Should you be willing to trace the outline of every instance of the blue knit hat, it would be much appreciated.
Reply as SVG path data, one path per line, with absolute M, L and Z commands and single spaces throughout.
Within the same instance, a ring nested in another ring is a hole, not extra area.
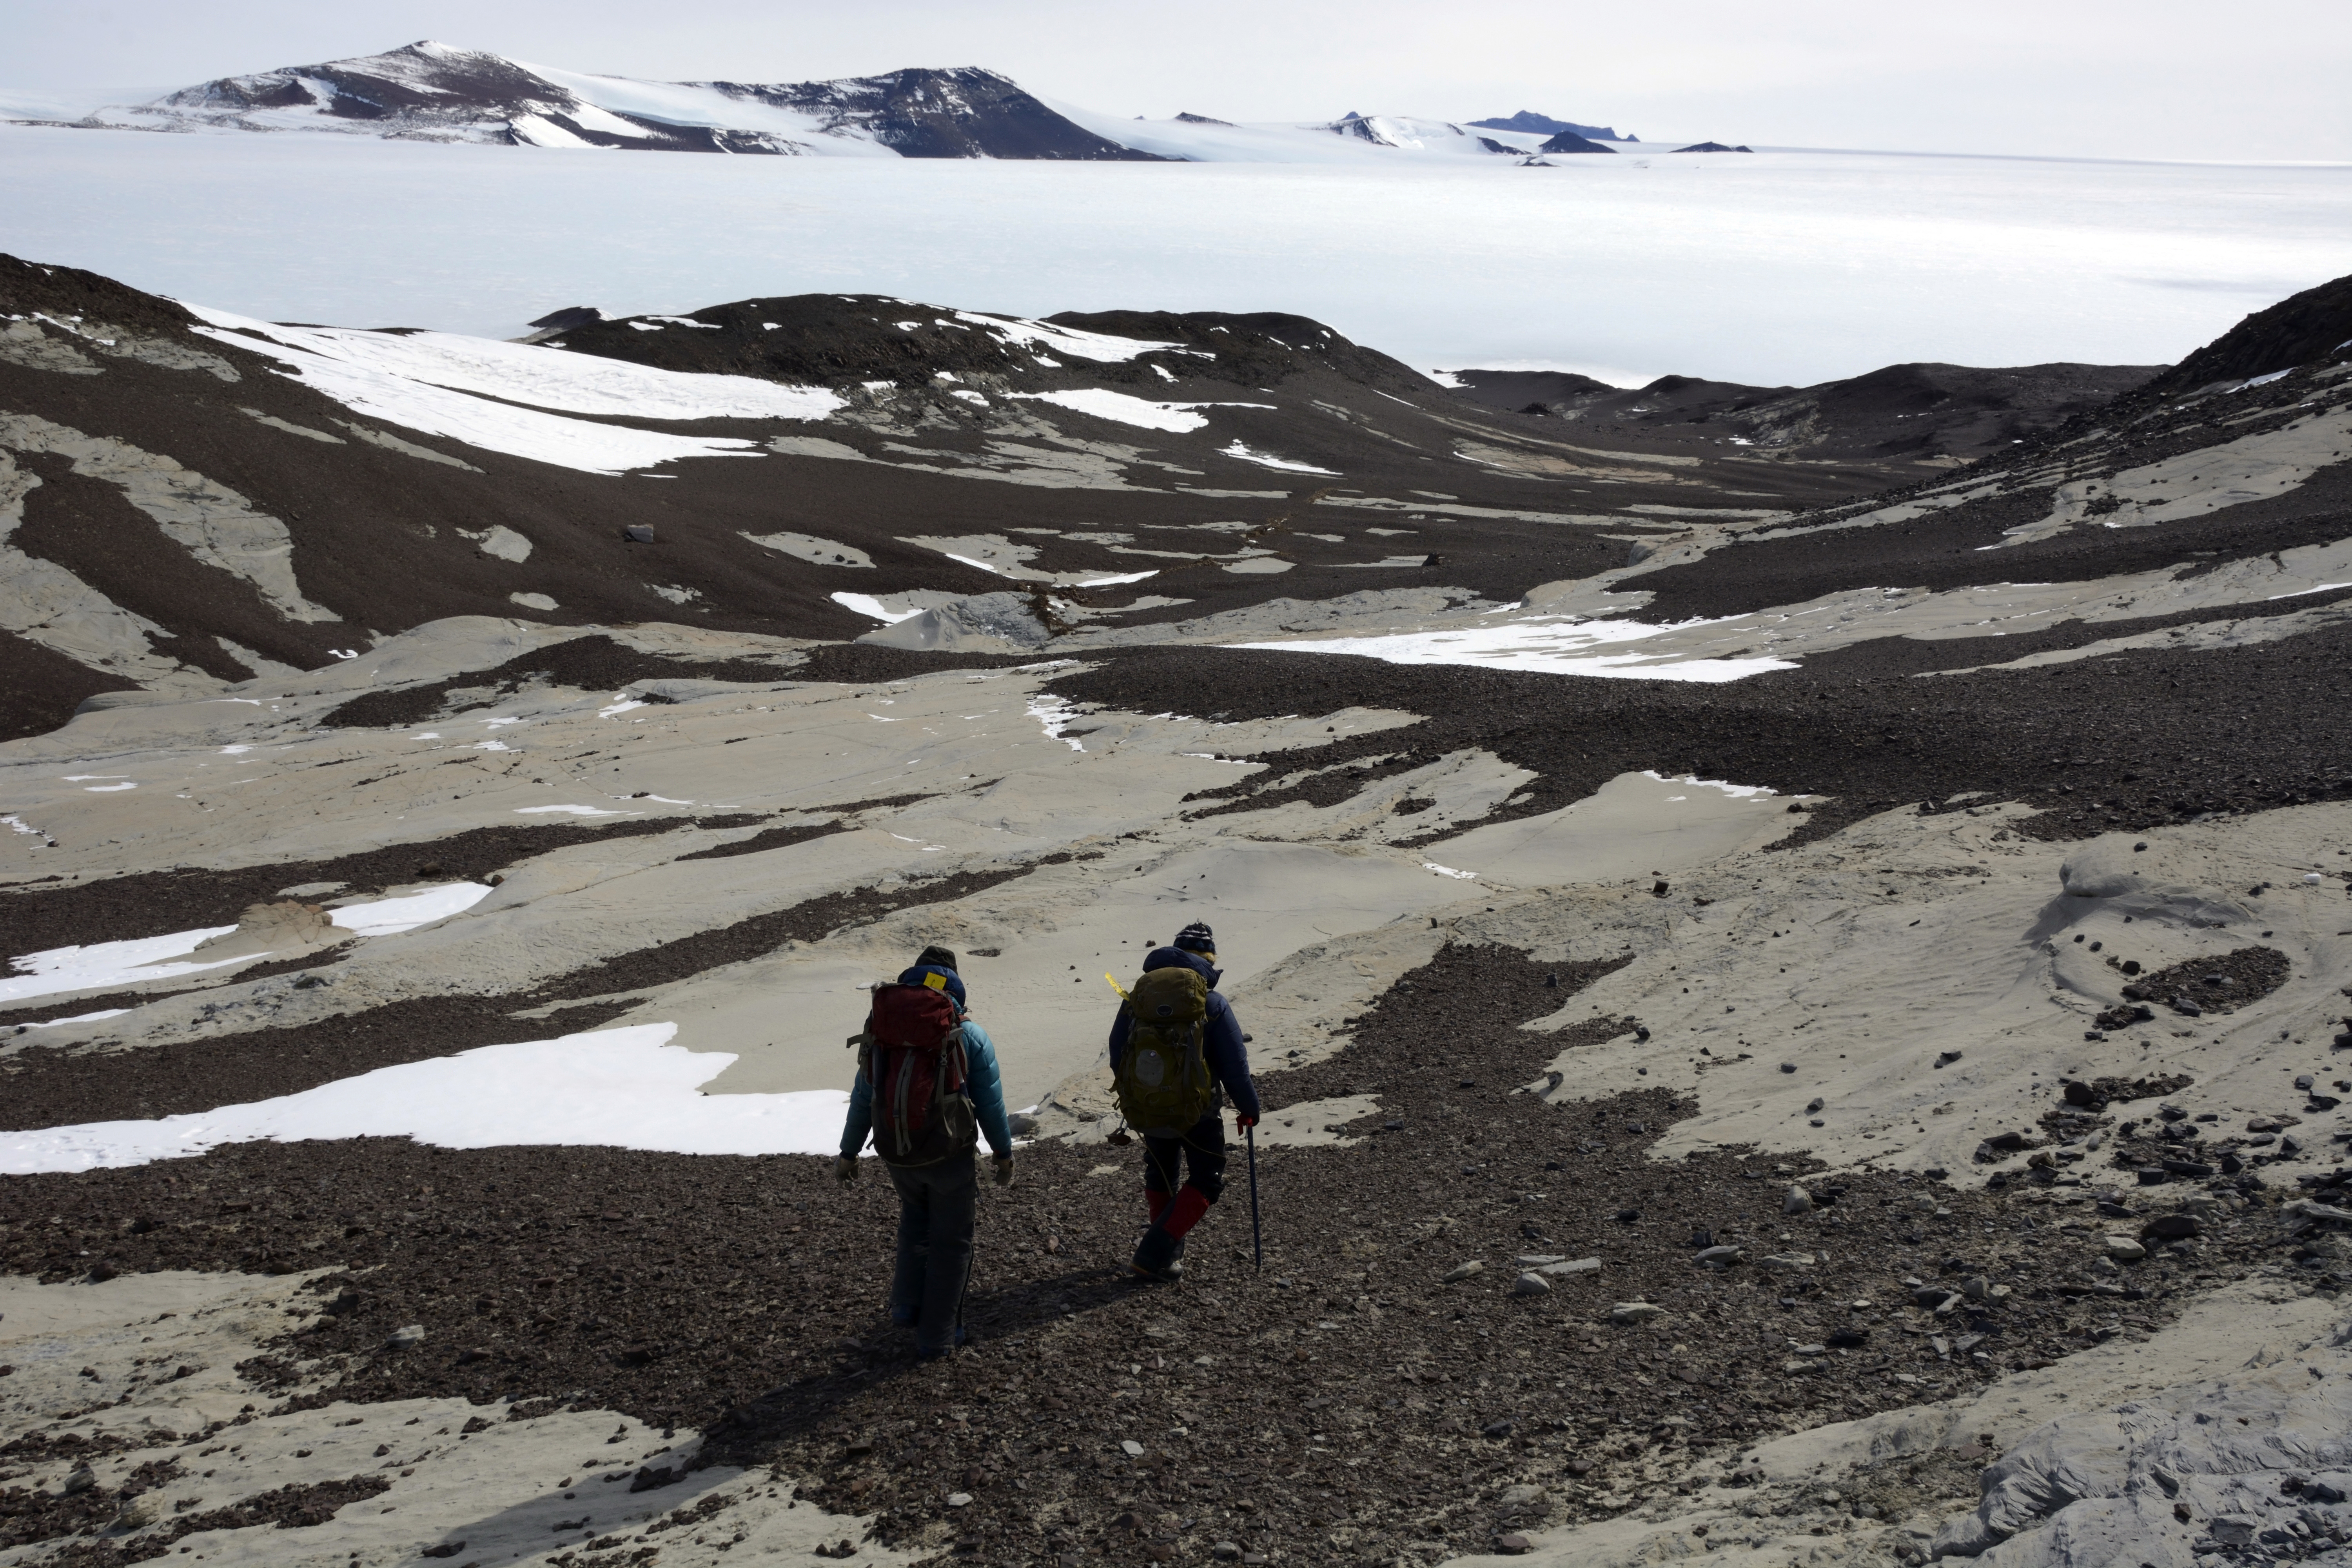
M 1171 944 L 1180 950 L 1202 955 L 1213 961 L 1216 956 L 1215 941 L 1211 927 L 1204 922 L 1195 921 L 1182 928 Z
M 904 985 L 918 985 L 943 991 L 952 999 L 960 1011 L 966 1007 L 966 994 L 963 984 L 952 969 L 936 963 L 916 965 L 904 971 L 898 976 L 898 984 Z

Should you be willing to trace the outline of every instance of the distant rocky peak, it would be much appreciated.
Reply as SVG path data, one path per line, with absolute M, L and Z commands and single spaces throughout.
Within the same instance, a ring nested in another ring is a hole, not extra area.
M 1522 110 L 1507 118 L 1494 118 L 1468 122 L 1476 128 L 1510 131 L 1550 136 L 1567 133 L 1588 139 L 1633 142 L 1639 139 L 1630 133 L 1621 137 L 1612 127 L 1579 124 L 1558 120 L 1531 110 Z

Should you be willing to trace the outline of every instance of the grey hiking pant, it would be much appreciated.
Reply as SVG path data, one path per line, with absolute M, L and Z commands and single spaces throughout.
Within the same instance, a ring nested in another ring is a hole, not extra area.
M 961 1313 L 974 1249 L 977 1191 L 976 1152 L 967 1151 L 929 1165 L 888 1167 L 901 1205 L 889 1309 L 894 1322 L 915 1328 L 918 1352 L 937 1353 L 952 1350 L 961 1338 Z

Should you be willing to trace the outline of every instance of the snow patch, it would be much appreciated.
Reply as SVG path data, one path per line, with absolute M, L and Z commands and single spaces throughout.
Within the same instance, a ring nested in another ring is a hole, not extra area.
M 1583 676 L 1720 683 L 1774 670 L 1798 668 L 1793 661 L 1769 658 L 1697 658 L 1631 650 L 1606 654 L 1595 650 L 1637 643 L 1649 637 L 1709 624 L 1702 621 L 1669 626 L 1615 620 L 1561 621 L 1546 618 L 1507 622 L 1492 626 L 1341 638 L 1283 640 L 1230 645 L 1251 648 L 1367 657 L 1401 664 L 1459 665 Z
M 1249 403 L 1157 403 L 1106 389 L 1079 389 L 1033 394 L 1011 394 L 1013 398 L 1045 402 L 1090 416 L 1139 427 L 1183 434 L 1204 427 L 1209 420 L 1194 410 L 1215 407 L 1274 408 L 1277 405 Z
M 1151 351 L 1181 349 L 1181 344 L 1124 338 L 1064 327 L 1035 320 L 999 318 L 960 310 L 952 313 L 957 321 L 992 331 L 1006 346 L 1017 344 L 1034 352 L 1041 347 L 1099 363 L 1125 363 Z
M 922 613 L 920 609 L 892 610 L 869 595 L 837 592 L 829 595 L 832 600 L 855 613 L 871 617 L 888 625 L 910 618 Z
M 1256 465 L 1278 470 L 1336 476 L 1338 471 L 1255 451 L 1237 439 L 1221 450 L 1223 455 Z
M 0 1134 L 0 1175 L 79 1172 L 199 1155 L 221 1145 L 246 1142 L 406 1137 L 438 1147 L 591 1145 L 668 1152 L 740 1155 L 835 1152 L 847 1095 L 832 1089 L 771 1094 L 705 1095 L 699 1089 L 738 1059 L 731 1053 L 695 1053 L 671 1044 L 677 1026 L 663 1023 L 473 1049 L 455 1056 L 386 1068 L 278 1099 L 149 1121 L 118 1121 Z
M 60 947 L 16 957 L 10 963 L 16 973 L 0 979 L 0 1004 L 59 993 L 124 986 L 256 961 L 250 953 L 209 963 L 171 962 L 194 952 L 204 942 L 233 932 L 237 927 L 230 925 L 123 941 Z
M 670 372 L 539 346 L 434 332 L 397 334 L 344 329 L 283 326 L 200 306 L 190 307 L 205 323 L 196 332 L 278 359 L 289 375 L 352 409 L 421 433 L 440 436 L 486 449 L 593 473 L 618 473 L 685 458 L 757 455 L 758 444 L 742 438 L 680 436 L 561 417 L 558 413 L 674 419 L 735 418 L 818 419 L 844 405 L 828 389 L 788 386 L 745 377 Z
M 341 907 L 331 911 L 331 923 L 368 938 L 404 932 L 465 911 L 488 895 L 492 889 L 487 885 L 466 881 L 431 889 L 420 893 Z

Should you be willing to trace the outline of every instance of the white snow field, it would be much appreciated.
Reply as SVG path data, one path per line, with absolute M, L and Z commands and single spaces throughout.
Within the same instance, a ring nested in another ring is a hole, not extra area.
M 0 1134 L 0 1175 L 72 1172 L 196 1155 L 226 1142 L 406 1136 L 448 1149 L 541 1144 L 600 1145 L 688 1153 L 824 1153 L 836 1150 L 848 1097 L 842 1089 L 709 1096 L 699 1088 L 738 1059 L 727 1053 L 697 1053 L 669 1045 L 677 1026 L 660 1023 L 470 1050 L 453 1056 L 385 1068 L 278 1099 L 145 1121 L 121 1121 Z
M 541 407 L 581 414 L 683 419 L 733 417 L 818 419 L 842 405 L 843 399 L 826 389 L 781 384 L 751 377 L 672 372 L 515 342 L 435 332 L 393 334 L 362 330 L 283 326 L 186 301 L 191 311 L 210 324 L 194 330 L 205 335 L 276 354 L 289 375 L 353 409 L 415 429 L 537 461 L 606 474 L 655 466 L 678 458 L 756 455 L 757 443 L 739 438 L 678 436 L 562 417 Z
M 1973 364 L 2168 363 L 2279 297 L 2340 274 L 2352 244 L 2352 165 L 2197 165 L 1771 151 L 1750 155 L 1628 151 L 1525 169 L 1506 157 L 1353 156 L 1339 163 L 1140 163 L 712 156 L 417 144 L 345 137 L 193 135 L 0 126 L 0 197 L 7 249 L 257 317 L 419 327 L 503 338 L 555 307 L 593 303 L 612 313 L 673 311 L 756 295 L 858 290 L 1023 316 L 1113 308 L 1297 311 L 1422 368 L 1554 364 L 1632 382 L 1669 372 L 1769 384 L 1811 383 L 1916 359 Z

